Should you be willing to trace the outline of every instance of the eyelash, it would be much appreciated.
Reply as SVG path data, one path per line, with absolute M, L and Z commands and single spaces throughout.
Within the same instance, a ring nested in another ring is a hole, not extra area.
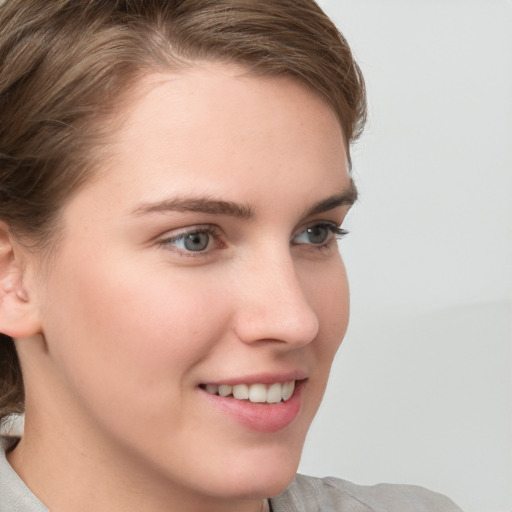
M 324 228 L 328 230 L 333 236 L 334 234 L 334 239 L 339 240 L 346 236 L 349 232 L 333 223 L 329 222 L 320 222 L 318 223 L 312 224 L 304 228 L 299 234 L 305 233 L 307 230 L 317 228 Z M 315 244 L 303 244 L 305 245 L 309 245 L 314 248 L 318 248 L 320 249 L 325 247 L 333 240 L 329 236 L 325 242 L 317 245 Z M 303 245 L 301 244 L 295 244 L 298 245 Z
M 205 234 L 211 236 L 215 242 L 221 242 L 221 236 L 218 229 L 212 225 L 196 226 L 188 231 L 183 231 L 173 236 L 162 239 L 158 241 L 158 245 L 168 248 L 175 242 L 188 236 L 199 235 Z M 339 240 L 345 237 L 349 232 L 333 223 L 329 222 L 319 222 L 305 227 L 298 233 L 292 239 L 307 232 L 307 230 L 320 228 L 327 229 L 333 235 L 335 240 Z M 204 250 L 194 251 L 178 248 L 171 249 L 186 257 L 196 257 L 203 256 L 208 253 L 208 249 L 210 242 Z M 326 248 L 332 242 L 333 238 L 328 236 L 325 242 L 320 244 L 294 243 L 295 246 L 306 245 L 313 249 L 321 250 Z
M 159 241 L 158 240 L 158 245 L 168 248 L 172 247 L 172 243 L 189 236 L 204 234 L 209 235 L 216 242 L 221 242 L 221 236 L 218 230 L 212 225 L 205 225 L 203 226 L 197 226 L 188 230 L 183 231 L 173 236 L 167 237 Z M 195 257 L 203 255 L 207 252 L 206 250 L 202 251 L 189 251 L 177 248 L 174 249 L 174 251 L 188 257 Z

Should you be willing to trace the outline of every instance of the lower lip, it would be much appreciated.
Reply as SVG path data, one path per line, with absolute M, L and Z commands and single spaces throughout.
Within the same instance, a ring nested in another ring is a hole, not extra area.
M 217 395 L 213 395 L 199 388 L 199 390 L 207 400 L 223 413 L 232 417 L 242 425 L 248 429 L 260 432 L 275 432 L 283 429 L 293 422 L 300 412 L 302 392 L 304 381 L 296 382 L 295 390 L 291 398 L 285 402 L 281 402 L 272 404 L 266 403 L 254 403 L 247 400 L 238 400 L 232 397 L 222 397 Z

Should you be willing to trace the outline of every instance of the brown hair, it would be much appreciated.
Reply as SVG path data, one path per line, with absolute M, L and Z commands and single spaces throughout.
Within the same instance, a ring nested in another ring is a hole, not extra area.
M 101 154 L 104 124 L 97 122 L 112 113 L 132 84 L 143 74 L 151 70 L 177 70 L 197 60 L 223 60 L 245 64 L 255 75 L 290 75 L 320 94 L 337 114 L 348 147 L 361 133 L 366 118 L 366 102 L 363 78 L 346 41 L 313 0 L 4 0 L 0 1 L 0 218 L 17 237 L 21 237 L 36 250 L 46 250 L 54 242 L 59 212 L 65 201 L 87 180 Z M 24 396 L 22 374 L 12 339 L 0 334 L 0 419 L 11 413 L 23 411 Z

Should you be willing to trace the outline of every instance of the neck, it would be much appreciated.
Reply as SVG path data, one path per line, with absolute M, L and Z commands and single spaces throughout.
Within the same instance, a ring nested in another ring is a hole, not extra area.
M 110 447 L 86 444 L 64 428 L 55 429 L 53 421 L 51 435 L 47 429 L 35 429 L 28 410 L 24 435 L 18 445 L 8 455 L 8 461 L 20 477 L 37 497 L 53 512 L 89 512 L 92 504 L 96 512 L 124 512 L 129 509 L 141 512 L 167 512 L 171 511 L 190 512 L 268 512 L 268 501 L 259 499 L 234 499 L 205 495 L 185 489 L 166 479 L 150 468 L 143 472 L 132 459 L 116 455 Z

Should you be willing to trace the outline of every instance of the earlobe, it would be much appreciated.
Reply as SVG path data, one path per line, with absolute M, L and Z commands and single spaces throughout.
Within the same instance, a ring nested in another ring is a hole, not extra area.
M 38 310 L 31 294 L 26 285 L 25 274 L 26 270 L 23 257 L 23 249 L 14 239 L 6 223 L 0 222 L 0 332 L 14 338 L 25 338 L 40 332 L 40 327 Z

